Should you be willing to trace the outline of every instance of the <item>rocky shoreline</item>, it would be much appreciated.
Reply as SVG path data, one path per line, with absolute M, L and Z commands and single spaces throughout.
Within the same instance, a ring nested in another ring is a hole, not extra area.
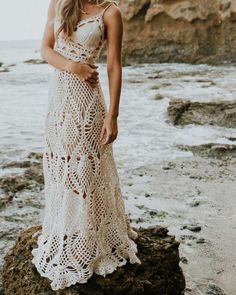
M 235 260 L 230 256 L 224 262 L 221 269 L 219 269 L 218 261 L 220 254 L 216 254 L 219 250 L 224 252 L 225 243 L 220 242 L 226 234 L 231 236 L 231 216 L 234 209 L 232 201 L 236 178 L 236 155 L 234 149 L 220 149 L 219 153 L 212 153 L 208 151 L 215 145 L 207 144 L 195 146 L 181 146 L 177 148 L 193 151 L 194 156 L 164 162 L 159 165 L 141 167 L 131 171 L 127 175 L 128 183 L 124 183 L 124 189 L 129 187 L 130 195 L 144 195 L 145 201 L 135 200 L 135 205 L 140 214 L 130 214 L 131 222 L 139 226 L 144 223 L 149 224 L 157 230 L 156 241 L 151 242 L 153 229 L 140 228 L 140 237 L 139 244 L 141 256 L 150 251 L 155 243 L 156 255 L 162 256 L 161 244 L 165 248 L 174 247 L 175 259 L 183 269 L 186 277 L 186 287 L 185 294 L 198 294 L 196 290 L 218 290 L 217 295 L 234 294 L 225 292 L 219 286 L 221 282 L 220 277 L 227 275 Z M 17 176 L 2 176 L 1 183 L 6 197 L 1 200 L 1 210 L 5 211 L 5 222 L 8 226 L 2 228 L 1 234 L 7 248 L 1 247 L 1 254 L 5 256 L 4 276 L 5 294 L 29 294 L 37 294 L 35 290 L 44 290 L 50 295 L 48 282 L 40 279 L 30 263 L 30 255 L 29 251 L 35 243 L 35 237 L 31 237 L 40 227 L 30 227 L 32 219 L 37 220 L 43 208 L 43 199 L 37 199 L 37 195 L 40 195 L 43 187 L 42 168 L 42 155 L 38 153 L 30 153 L 25 161 L 11 163 L 2 165 L 2 169 L 25 169 Z M 225 232 L 218 231 L 217 225 L 227 214 L 229 226 Z M 206 273 L 198 273 L 207 261 L 212 265 L 206 269 L 212 279 L 204 283 Z M 25 215 L 20 213 L 26 204 L 37 209 L 32 216 L 32 210 Z M 20 282 L 24 282 L 21 293 L 14 293 L 14 280 L 20 286 Z M 221 191 L 228 187 L 228 196 L 224 200 L 223 207 L 220 199 Z M 26 271 L 26 281 L 18 275 L 25 269 Z M 176 238 L 167 236 L 167 225 Z M 213 236 L 217 234 L 220 238 L 216 245 Z M 195 277 L 196 267 L 200 269 L 197 272 L 200 277 L 197 281 Z M 18 206 L 17 213 L 10 210 L 12 206 Z M 9 232 L 9 225 L 14 222 L 14 230 Z M 157 202 L 158 209 L 152 208 L 152 202 Z M 176 252 L 180 243 L 180 258 Z M 82 294 L 91 294 L 81 288 Z M 183 278 L 180 279 L 181 284 L 180 291 L 183 286 Z M 137 272 L 135 267 L 133 271 L 128 268 L 128 272 Z M 132 294 L 147 294 L 136 291 Z M 152 294 L 173 294 L 168 292 Z M 9 251 L 10 245 L 14 246 L 13 250 Z M 149 260 L 154 254 L 144 258 Z M 149 280 L 147 276 L 140 281 Z M 153 225 L 160 223 L 159 228 Z M 146 247 L 142 241 L 147 241 Z M 142 193 L 138 191 L 141 186 Z M 211 193 L 207 192 L 211 187 Z M 36 283 L 32 285 L 32 279 Z M 165 278 L 162 282 L 164 287 Z M 164 245 L 168 242 L 170 246 Z M 175 186 L 175 193 L 172 192 Z M 15 240 L 18 235 L 16 245 Z M 216 259 L 215 255 L 219 255 Z
M 235 295 L 235 246 L 233 238 L 235 234 L 235 193 L 236 167 L 235 144 L 236 138 L 234 114 L 235 84 L 235 65 L 214 67 L 205 65 L 162 64 L 148 65 L 143 64 L 138 67 L 124 67 L 124 93 L 121 107 L 120 136 L 115 146 L 117 154 L 119 172 L 121 180 L 123 195 L 133 226 L 146 228 L 150 226 L 166 228 L 179 244 L 179 264 L 183 271 L 186 281 L 185 295 L 213 294 L 222 295 Z M 1 152 L 0 203 L 1 238 L 0 243 L 0 265 L 3 266 L 3 258 L 15 244 L 18 233 L 40 223 L 44 206 L 42 164 L 42 154 L 37 152 L 42 150 L 42 117 L 46 104 L 46 65 L 31 65 L 21 64 L 2 76 L 6 78 L 1 86 L 10 99 L 4 102 L 5 111 L 2 120 L 8 126 L 1 133 L 3 148 Z M 18 112 L 19 108 L 19 94 L 22 102 L 22 113 Z M 101 65 L 101 74 L 105 76 L 105 66 Z M 0 287 L 0 295 L 5 292 Z

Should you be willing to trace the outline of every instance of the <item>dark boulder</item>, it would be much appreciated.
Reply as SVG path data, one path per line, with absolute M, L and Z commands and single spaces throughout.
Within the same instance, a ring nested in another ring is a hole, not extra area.
M 89 280 L 87 284 L 77 284 L 65 289 L 56 292 L 52 291 L 49 280 L 40 276 L 35 267 L 31 262 L 32 256 L 31 251 L 36 245 L 36 237 L 35 233 L 42 228 L 39 226 L 35 226 L 21 232 L 18 236 L 15 246 L 11 249 L 5 257 L 5 261 L 3 269 L 3 283 L 5 291 L 5 295 L 42 295 L 61 294 L 100 295 L 120 295 L 124 294 L 129 295 L 139 295 L 143 294 L 152 295 L 173 295 L 184 294 L 185 284 L 185 280 L 179 264 L 180 259 L 178 250 L 179 242 L 175 240 L 175 236 L 170 236 L 167 229 L 159 226 L 145 229 L 141 227 L 138 231 L 139 236 L 137 242 L 139 252 L 138 255 L 143 264 L 133 264 L 127 263 L 124 267 L 119 267 L 115 272 L 104 277 L 95 274 Z

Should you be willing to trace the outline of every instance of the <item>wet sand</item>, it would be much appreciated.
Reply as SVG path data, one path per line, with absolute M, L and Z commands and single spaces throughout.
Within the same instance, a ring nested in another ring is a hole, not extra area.
M 167 226 L 171 233 L 181 242 L 180 246 L 181 266 L 184 271 L 187 285 L 186 294 L 220 294 L 235 295 L 236 285 L 234 278 L 236 274 L 235 237 L 236 204 L 235 200 L 236 182 L 236 159 L 220 159 L 204 158 L 197 156 L 191 156 L 187 158 L 180 158 L 157 165 L 141 167 L 135 170 L 127 172 L 128 179 L 125 186 L 125 191 L 129 198 L 129 208 L 132 213 L 133 223 L 137 225 L 152 224 L 159 224 Z

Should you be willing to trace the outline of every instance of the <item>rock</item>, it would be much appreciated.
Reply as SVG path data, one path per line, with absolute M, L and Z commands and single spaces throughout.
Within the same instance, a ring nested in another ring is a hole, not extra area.
M 184 257 L 180 257 L 180 261 L 185 264 L 189 263 L 188 262 L 187 258 L 183 256 Z
M 9 67 L 13 67 L 17 65 L 14 63 L 10 64 L 6 65 Z
M 30 152 L 28 156 L 29 159 L 32 159 L 41 161 L 43 158 L 43 153 Z
M 154 96 L 153 100 L 160 100 L 164 99 L 164 95 L 163 97 L 162 95 L 158 93 Z
M 205 243 L 205 239 L 204 238 L 200 238 L 196 240 L 196 243 L 200 244 Z
M 175 168 L 176 164 L 175 166 L 175 163 L 171 162 L 166 162 L 168 163 L 165 163 L 160 167 L 164 170 L 169 170 Z
M 15 193 L 24 189 L 28 187 L 31 184 L 22 176 L 5 176 L 0 179 L 0 184 L 2 188 L 6 193 L 11 192 L 11 193 Z
M 25 176 L 27 180 L 32 181 L 34 181 L 41 185 L 42 185 L 44 184 L 44 180 L 43 173 L 41 165 L 37 165 L 39 166 L 32 166 L 28 169 L 25 172 L 24 176 Z
M 1 166 L 2 169 L 19 168 L 25 168 L 24 173 L 19 175 L 19 174 L 10 175 L 2 176 L 0 178 L 0 185 L 3 191 L 7 194 L 14 194 L 21 191 L 25 189 L 32 189 L 32 187 L 37 187 L 42 188 L 44 183 L 43 171 L 42 166 L 42 154 L 32 153 L 27 156 L 29 160 L 16 162 L 16 161 L 11 162 L 5 164 Z
M 31 166 L 32 164 L 32 162 L 27 160 L 25 161 L 23 161 L 19 162 L 15 161 L 2 165 L 2 168 L 27 168 Z
M 236 2 L 233 0 L 165 0 L 129 0 L 131 1 L 121 0 L 119 5 L 122 11 L 124 22 L 123 55 L 123 64 L 130 64 L 140 62 L 150 62 L 154 63 L 165 62 L 179 62 L 220 64 L 224 61 L 228 61 L 232 62 L 236 60 L 236 29 L 235 25 L 236 17 Z
M 173 237 L 167 234 L 168 230 L 159 226 L 146 229 L 142 228 L 138 230 L 139 236 L 137 242 L 139 253 L 138 255 L 143 264 L 128 264 L 122 267 L 118 267 L 115 272 L 104 277 L 95 274 L 89 280 L 87 284 L 76 284 L 67 289 L 69 294 L 92 295 L 112 294 L 113 295 L 119 294 L 136 295 L 152 295 L 183 294 L 185 287 L 185 280 L 181 269 L 179 265 L 180 260 L 178 251 L 179 243 Z M 28 294 L 32 295 L 47 294 L 66 294 L 65 289 L 55 292 L 51 290 L 49 280 L 40 276 L 31 261 L 32 257 L 31 251 L 36 245 L 36 232 L 40 230 L 41 226 L 35 226 L 21 232 L 14 247 L 6 254 L 3 270 L 3 284 L 6 295 L 15 294 Z
M 0 198 L 0 209 L 2 209 L 7 206 L 11 201 L 12 203 L 13 195 L 11 193 L 8 195 L 4 196 Z
M 9 72 L 9 71 L 8 67 L 4 66 L 0 66 L 0 73 L 5 73 Z
M 201 226 L 194 223 L 190 223 L 192 224 L 185 224 L 180 228 L 183 229 L 187 229 L 194 232 L 198 232 L 201 231 Z
M 232 141 L 236 141 L 236 138 L 234 137 L 225 137 L 229 140 Z
M 150 88 L 154 90 L 159 89 L 165 88 L 173 85 L 171 83 L 163 82 L 157 85 L 154 85 Z
M 31 64 L 44 64 L 48 63 L 44 60 L 40 59 L 28 59 L 30 60 L 25 60 L 24 63 Z
M 231 128 L 236 128 L 236 101 L 222 101 L 200 102 L 193 102 L 189 100 L 174 99 L 169 102 L 169 105 L 167 111 L 169 118 L 170 122 L 175 125 L 179 125 L 196 124 L 202 125 L 206 124 L 215 125 Z
M 180 235 L 180 240 L 196 240 L 196 237 L 192 235 Z
M 144 219 L 140 217 L 136 218 L 138 219 L 134 219 L 131 221 L 136 222 L 136 224 L 145 222 L 145 219 Z
M 217 286 L 213 284 L 212 284 L 208 286 L 206 291 L 206 295 L 226 295 L 224 291 L 222 289 Z
M 200 201 L 196 200 L 193 201 L 189 203 L 190 207 L 196 207 L 200 205 Z
M 151 209 L 153 210 L 148 210 L 147 212 L 152 218 L 156 217 L 163 218 L 167 216 L 168 214 L 167 212 L 159 210 Z
M 178 148 L 182 150 L 189 151 L 193 152 L 194 155 L 198 155 L 208 157 L 222 158 L 229 157 L 236 157 L 236 145 L 234 144 L 230 144 L 210 143 L 206 143 L 208 144 L 192 145 L 191 146 L 185 145 L 177 145 Z
M 140 209 L 144 209 L 146 207 L 143 205 L 135 205 L 136 207 Z

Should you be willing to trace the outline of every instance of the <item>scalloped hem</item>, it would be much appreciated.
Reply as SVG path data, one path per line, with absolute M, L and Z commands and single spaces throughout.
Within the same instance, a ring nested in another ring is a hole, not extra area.
M 116 271 L 118 267 L 121 267 L 127 264 L 128 260 L 131 265 L 136 263 L 141 264 L 140 260 L 136 254 L 138 253 L 137 244 L 130 238 L 130 249 L 126 251 L 126 255 L 122 255 L 123 261 L 121 262 L 117 260 L 117 262 L 112 261 L 112 263 L 106 269 L 105 267 L 103 272 L 99 271 L 99 265 L 102 261 L 98 261 L 98 263 L 93 263 L 93 261 L 89 264 L 93 266 L 88 267 L 82 271 L 80 270 L 76 273 L 70 273 L 67 279 L 63 278 L 65 283 L 59 285 L 54 282 L 56 276 L 49 271 L 43 273 L 42 269 L 36 261 L 36 257 L 39 250 L 36 248 L 31 251 L 33 257 L 31 261 L 34 265 L 41 276 L 47 278 L 52 281 L 50 285 L 53 291 L 58 291 L 76 284 L 83 284 L 87 283 L 90 278 L 95 274 L 105 277 L 110 274 Z M 88 270 L 90 274 L 87 274 L 85 279 L 81 278 L 80 274 L 87 270 Z M 137 239 L 137 233 L 133 230 L 133 237 Z M 95 259 L 99 259 L 97 256 Z
M 129 259 L 129 263 L 131 264 L 135 264 L 136 263 L 141 264 L 141 262 L 137 256 L 135 255 L 138 260 L 134 261 L 130 261 L 130 258 L 126 258 L 124 258 L 123 262 L 118 263 L 111 268 L 111 266 L 105 270 L 105 274 L 98 271 L 96 271 L 97 267 L 88 268 L 90 271 L 90 273 L 85 280 L 77 277 L 73 279 L 62 285 L 57 287 L 53 281 L 55 277 L 55 276 L 50 274 L 50 272 L 43 272 L 41 268 L 38 265 L 35 260 L 36 260 L 34 253 L 37 252 L 37 249 L 33 249 L 32 252 L 33 258 L 31 261 L 34 265 L 41 276 L 47 278 L 52 281 L 50 285 L 52 290 L 55 291 L 61 290 L 65 288 L 67 288 L 78 283 L 79 284 L 86 284 L 91 277 L 95 274 L 105 277 L 109 274 L 115 273 L 114 272 L 118 269 L 116 268 L 121 267 L 127 264 L 128 260 Z M 76 273 L 72 275 L 76 276 Z M 136 250 L 135 254 L 138 252 Z

